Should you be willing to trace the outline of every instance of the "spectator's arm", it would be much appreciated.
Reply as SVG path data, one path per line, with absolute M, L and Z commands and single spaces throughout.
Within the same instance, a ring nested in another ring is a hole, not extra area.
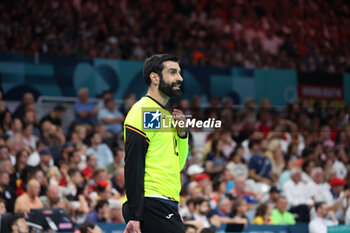
M 259 182 L 265 183 L 271 185 L 271 181 L 270 180 L 263 177 L 260 177 L 262 176 L 256 174 L 255 170 L 251 169 L 253 170 L 249 170 L 249 176 L 256 181 Z
M 123 122 L 125 118 L 124 116 L 120 116 L 121 117 L 107 118 L 109 117 L 104 117 L 100 120 L 105 124 L 114 124 L 121 123 Z

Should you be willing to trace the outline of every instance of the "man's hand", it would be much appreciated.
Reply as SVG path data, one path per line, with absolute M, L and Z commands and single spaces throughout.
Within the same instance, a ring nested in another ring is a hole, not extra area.
M 173 115 L 174 120 L 178 122 L 178 123 L 181 122 L 181 121 L 185 123 L 184 124 L 186 123 L 186 118 L 182 111 L 178 109 L 173 109 L 172 115 Z M 186 127 L 181 128 L 179 125 L 180 124 L 177 124 L 176 127 L 177 132 L 180 137 L 186 137 L 187 133 L 187 131 Z
M 140 221 L 138 221 L 130 220 L 127 225 L 125 229 L 124 233 L 141 233 L 140 226 Z

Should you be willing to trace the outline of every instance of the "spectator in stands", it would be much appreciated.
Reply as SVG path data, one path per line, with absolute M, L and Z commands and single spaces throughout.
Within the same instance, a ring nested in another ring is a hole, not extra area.
M 229 223 L 230 227 L 228 225 L 226 229 L 228 230 L 228 228 L 230 232 L 242 232 L 245 226 L 246 227 L 248 224 L 248 219 L 246 215 L 248 211 L 248 207 L 247 202 L 245 199 L 239 199 L 235 200 L 230 217 L 233 218 L 233 223 Z
M 75 103 L 74 108 L 75 118 L 76 122 L 80 123 L 84 123 L 91 124 L 95 123 L 95 117 L 96 117 L 98 113 L 98 109 L 96 108 L 95 104 L 91 103 L 88 102 L 89 94 L 89 92 L 87 88 L 83 88 L 79 90 L 78 96 L 79 100 Z
M 34 97 L 32 93 L 28 92 L 25 92 L 22 98 L 22 103 L 18 106 L 17 107 L 13 114 L 15 118 L 20 118 L 20 119 L 24 116 L 26 109 L 26 108 L 29 104 L 33 104 L 34 102 Z
M 78 169 L 78 166 L 79 164 L 82 160 L 81 156 L 81 152 L 79 150 L 75 149 L 74 151 L 69 152 L 68 156 L 69 168 L 74 168 Z
M 287 211 L 288 206 L 288 202 L 286 198 L 282 196 L 280 197 L 279 197 L 276 203 L 276 207 L 273 211 L 271 216 L 270 217 L 274 225 L 294 225 L 296 222 L 294 218 L 293 214 Z
M 200 222 L 203 227 L 209 227 L 212 225 L 207 217 L 207 215 L 210 209 L 208 200 L 200 197 L 194 201 L 194 213 L 192 218 L 185 219 L 185 221 L 196 221 Z
M 248 169 L 247 165 L 242 162 L 243 160 L 243 155 L 244 151 L 242 146 L 238 145 L 233 152 L 230 157 L 228 164 L 226 165 L 226 169 L 228 169 L 231 173 L 233 177 L 241 176 L 247 178 L 248 176 Z
M 95 155 L 93 154 L 91 154 L 87 156 L 86 161 L 86 165 L 87 165 L 82 171 L 83 176 L 88 180 L 92 178 L 94 173 L 97 168 L 97 159 Z
M 218 139 L 217 140 L 213 140 L 212 144 L 212 148 L 211 152 L 207 155 L 205 163 L 205 171 L 213 177 L 217 176 L 222 171 L 223 171 L 225 164 L 225 157 L 223 153 L 223 144 L 222 140 Z
M 7 203 L 5 202 L 7 201 L 1 198 L 0 199 L 0 215 L 6 214 L 7 212 L 6 205 Z
M 122 147 L 118 147 L 114 149 L 114 157 L 113 162 L 108 165 L 106 169 L 107 169 L 108 174 L 112 175 L 115 174 L 116 169 L 120 167 L 124 167 L 124 163 L 125 153 L 124 149 Z
M 310 222 L 309 225 L 309 233 L 327 233 L 327 227 L 330 226 L 337 225 L 338 223 L 337 219 L 336 219 L 333 211 L 329 211 L 329 209 L 326 203 L 324 202 L 318 202 L 315 204 L 315 208 L 317 215 L 317 217 Z M 330 215 L 331 220 L 325 218 Z
M 104 108 L 100 109 L 98 115 L 98 121 L 106 126 L 107 130 L 113 133 L 113 134 L 117 134 L 121 132 L 123 127 L 122 126 L 122 121 L 123 123 L 125 117 L 122 114 L 119 110 L 115 108 L 115 101 L 112 97 L 111 99 L 106 99 L 104 102 Z
M 335 177 L 330 180 L 330 184 L 331 188 L 329 192 L 332 194 L 327 196 L 332 197 L 326 201 L 332 211 L 335 213 L 335 217 L 339 220 L 344 220 L 345 216 L 345 212 L 347 209 L 349 205 L 350 197 L 350 189 L 344 190 L 344 186 L 346 182 L 346 181 L 340 178 L 336 177 Z
M 53 206 L 53 200 L 58 198 L 60 197 L 59 186 L 55 184 L 52 184 L 48 185 L 45 196 L 40 197 L 40 199 L 42 203 L 44 208 L 52 208 Z
M 221 139 L 223 144 L 222 152 L 224 155 L 226 160 L 228 160 L 231 154 L 234 150 L 237 145 L 237 144 L 233 139 L 230 131 L 228 130 L 224 131 L 223 131 L 221 135 Z
M 95 132 L 92 137 L 91 140 L 91 145 L 88 150 L 87 152 L 88 156 L 90 154 L 95 154 L 98 160 L 98 167 L 107 167 L 107 165 L 113 162 L 113 154 L 110 148 L 104 143 L 102 143 L 101 135 L 99 133 Z
M 62 122 L 66 109 L 64 106 L 60 105 L 56 105 L 52 111 L 43 117 L 42 118 L 40 121 L 40 126 L 43 122 L 48 121 L 57 126 L 58 127 L 62 127 Z
M 261 151 L 261 146 L 260 148 L 261 140 L 251 140 L 249 143 L 249 148 L 253 156 L 250 158 L 248 166 L 249 170 L 249 176 L 257 182 L 261 182 L 270 185 L 272 184 L 271 175 L 272 165 L 270 159 L 264 155 Z
M 102 233 L 102 232 L 101 228 L 97 225 L 91 222 L 87 221 L 82 224 L 81 224 L 79 229 L 80 231 L 80 233 Z
M 25 124 L 23 128 L 22 138 L 24 146 L 25 145 L 27 145 L 31 147 L 32 149 L 36 149 L 36 144 L 39 139 L 36 135 L 33 134 L 33 124 Z
M 42 170 L 45 174 L 49 174 L 48 173 L 50 167 L 50 163 L 52 159 L 52 157 L 51 153 L 49 149 L 43 149 L 39 151 L 40 159 L 39 166 L 38 164 L 37 168 Z
M 312 170 L 311 175 L 311 179 L 312 179 L 307 185 L 307 189 L 309 192 L 310 197 L 317 202 L 326 202 L 331 199 L 330 194 L 331 194 L 329 191 L 331 187 L 328 183 L 324 182 L 324 173 L 321 167 L 317 167 Z
M 209 210 L 208 216 L 209 220 L 212 216 L 216 215 L 222 217 L 230 217 L 230 215 L 232 208 L 233 204 L 231 200 L 227 197 L 226 196 L 222 196 L 218 201 L 216 208 L 210 211 Z
M 36 114 L 35 112 L 31 110 L 27 110 L 24 115 L 22 119 L 23 124 L 24 126 L 23 128 L 24 130 L 26 125 L 30 125 L 32 126 L 31 135 L 33 135 L 37 137 L 40 137 L 41 135 L 40 129 L 36 120 Z
M 3 132 L 3 133 L 8 134 L 8 130 L 9 131 L 11 130 L 12 116 L 11 112 L 10 111 L 6 111 L 2 113 L 1 112 L 0 118 L 1 128 Z
M 52 124 L 48 121 L 44 121 L 41 126 L 42 138 L 42 142 L 48 146 L 49 147 L 53 157 L 55 158 L 59 157 L 60 153 L 60 149 L 63 144 L 65 143 L 66 139 L 65 137 L 62 129 L 57 127 L 56 125 Z
M 26 212 L 30 212 L 30 209 L 35 208 L 43 208 L 43 205 L 39 198 L 40 188 L 40 184 L 37 180 L 33 179 L 32 179 L 28 181 L 27 186 L 27 191 L 16 199 L 14 210 L 15 213 Z
M 0 169 L 0 198 L 6 201 L 6 206 L 7 212 L 13 212 L 15 201 L 17 196 L 14 190 L 10 187 L 9 186 L 10 182 L 10 178 L 9 174 L 5 171 Z
M 298 214 L 297 220 L 303 222 L 309 222 L 309 210 L 313 206 L 314 202 L 311 198 L 307 189 L 307 185 L 301 180 L 302 170 L 298 167 L 293 167 L 291 171 L 291 179 L 284 184 L 283 187 L 282 192 L 287 199 L 291 207 L 289 211 Z
M 113 188 L 118 192 L 120 196 L 124 196 L 126 191 L 125 188 L 124 168 L 125 167 L 118 167 L 115 172 L 114 176 L 112 177 L 110 181 Z
M 261 198 L 261 194 L 255 193 L 246 189 L 246 179 L 243 177 L 236 177 L 235 181 L 235 185 L 233 189 L 229 192 L 232 194 L 236 197 L 239 198 L 243 198 L 246 196 L 250 196 L 256 199 L 260 199 Z
M 11 233 L 29 233 L 29 228 L 27 223 L 26 220 L 23 215 L 19 214 L 15 214 L 11 219 L 10 224 L 9 224 L 11 229 Z
M 273 210 L 273 206 L 266 202 L 259 204 L 259 205 L 256 210 L 255 218 L 252 220 L 252 224 L 263 225 L 268 225 L 273 224 L 272 220 L 270 218 Z
M 184 224 L 185 228 L 185 233 L 197 233 L 197 229 L 194 225 L 190 224 Z
M 97 202 L 97 203 L 94 210 L 89 213 L 86 219 L 86 221 L 89 221 L 94 223 L 103 222 L 109 222 L 111 221 L 110 216 L 110 209 L 109 204 L 107 200 L 101 200 Z

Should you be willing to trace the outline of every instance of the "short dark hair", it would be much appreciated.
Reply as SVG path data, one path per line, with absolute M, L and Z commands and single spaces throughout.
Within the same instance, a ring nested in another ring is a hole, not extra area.
M 188 228 L 192 228 L 196 230 L 197 230 L 196 226 L 195 226 L 191 224 L 184 224 L 185 228 L 185 230 L 190 229 Z
M 322 207 L 323 204 L 325 204 L 325 202 L 320 201 L 322 202 L 316 202 L 315 205 L 315 211 L 317 212 L 318 209 Z
M 87 221 L 85 222 L 82 224 L 81 224 L 79 229 L 81 233 L 88 233 L 88 228 L 93 229 L 95 228 L 95 224 L 91 222 Z
M 151 83 L 150 74 L 153 72 L 157 74 L 161 77 L 162 77 L 162 71 L 164 68 L 164 67 L 163 63 L 167 61 L 173 61 L 178 63 L 180 61 L 179 60 L 176 56 L 169 54 L 156 54 L 146 59 L 144 64 L 143 71 L 143 76 L 147 85 L 150 86 Z
M 215 233 L 215 230 L 211 228 L 204 228 L 199 232 L 202 233 Z
M 54 111 L 60 112 L 64 112 L 66 109 L 64 106 L 60 105 L 56 105 L 53 110 Z
M 25 220 L 23 213 L 18 213 L 14 214 L 11 218 L 9 222 L 11 224 L 9 224 L 12 229 L 12 226 L 17 225 L 17 224 L 19 220 L 19 219 L 23 219 Z
M 72 168 L 68 170 L 68 175 L 71 177 L 75 175 L 75 174 L 79 172 L 80 173 L 81 173 L 79 169 L 73 168 Z
M 106 200 L 99 200 L 96 205 L 95 208 L 95 209 L 97 213 L 99 209 L 103 208 L 104 205 L 109 205 L 109 202 Z

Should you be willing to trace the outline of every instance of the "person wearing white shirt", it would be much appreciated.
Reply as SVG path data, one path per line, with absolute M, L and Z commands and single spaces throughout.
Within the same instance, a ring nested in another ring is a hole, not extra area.
M 290 205 L 290 212 L 297 215 L 296 220 L 302 222 L 309 222 L 309 209 L 313 206 L 314 202 L 311 198 L 307 189 L 307 185 L 303 182 L 301 178 L 302 174 L 302 171 L 300 167 L 293 167 L 291 170 L 291 179 L 284 183 L 282 190 L 283 195 L 287 198 L 287 200 Z
M 328 205 L 324 202 L 318 202 L 315 204 L 316 214 L 317 212 L 317 217 L 309 223 L 309 233 L 327 233 L 327 227 L 330 226 L 337 225 L 338 223 L 337 219 L 336 219 L 333 211 L 329 211 Z M 326 218 L 328 215 L 331 219 Z
M 310 196 L 308 192 L 306 184 L 301 180 L 302 170 L 298 167 L 293 167 L 291 170 L 291 179 L 284 183 L 282 190 L 283 195 L 287 198 L 289 204 L 293 207 L 293 206 L 297 206 L 302 204 L 309 205 L 313 205 L 313 201 Z

